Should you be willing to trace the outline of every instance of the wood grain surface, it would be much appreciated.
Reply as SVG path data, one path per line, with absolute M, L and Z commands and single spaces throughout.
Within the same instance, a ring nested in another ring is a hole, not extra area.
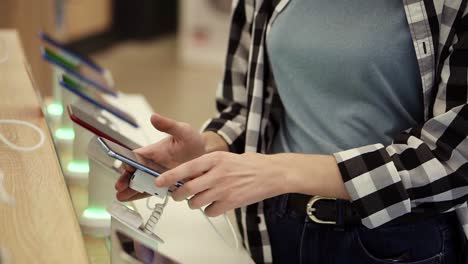
M 0 168 L 5 175 L 4 184 L 6 190 L 16 199 L 16 204 L 12 206 L 0 203 L 0 248 L 7 251 L 12 263 L 88 263 L 85 247 L 71 201 L 58 161 L 50 134 L 42 113 L 39 101 L 31 81 L 25 68 L 24 55 L 16 32 L 11 30 L 0 30 L 0 41 L 5 44 L 9 57 L 8 61 L 0 65 L 0 119 L 16 119 L 30 122 L 38 126 L 46 135 L 45 143 L 40 149 L 30 152 L 19 152 L 11 149 L 0 141 Z M 0 124 L 0 133 L 16 144 L 22 146 L 29 146 L 34 145 L 40 137 L 32 129 L 22 126 Z M 0 44 L 0 59 L 3 52 Z

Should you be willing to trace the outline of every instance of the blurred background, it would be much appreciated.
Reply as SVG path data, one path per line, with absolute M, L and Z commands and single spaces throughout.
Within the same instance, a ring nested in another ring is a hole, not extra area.
M 124 93 L 139 93 L 144 95 L 155 111 L 181 121 L 187 122 L 197 128 L 216 112 L 214 100 L 216 88 L 221 79 L 229 28 L 231 0 L 184 0 L 174 1 L 150 0 L 0 0 L 0 28 L 14 28 L 19 31 L 20 37 L 38 87 L 43 97 L 50 96 L 52 92 L 52 71 L 50 65 L 44 62 L 39 53 L 40 42 L 36 32 L 41 30 L 47 32 L 77 53 L 92 59 L 112 72 L 117 88 Z

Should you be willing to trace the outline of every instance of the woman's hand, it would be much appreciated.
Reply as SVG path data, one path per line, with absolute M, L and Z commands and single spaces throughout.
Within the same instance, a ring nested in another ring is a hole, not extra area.
M 184 181 L 184 185 L 173 191 L 172 198 L 179 201 L 190 197 L 189 204 L 190 208 L 197 209 L 206 206 L 205 213 L 209 216 L 217 216 L 229 210 L 247 205 L 275 196 L 286 193 L 300 193 L 345 199 L 349 199 L 334 157 L 329 155 L 319 155 L 286 153 L 273 155 L 268 155 L 255 153 L 235 154 L 224 152 L 212 152 L 190 161 L 164 173 L 154 181 L 157 187 L 172 186 L 176 181 Z
M 266 155 L 254 153 L 239 154 L 235 154 L 227 152 L 212 152 L 204 155 L 198 158 L 183 164 L 171 170 L 164 173 L 156 179 L 156 185 L 160 187 L 165 186 L 170 186 L 177 181 L 185 181 L 184 185 L 176 189 L 172 194 L 173 199 L 179 201 L 194 195 L 189 201 L 190 208 L 196 209 L 209 205 L 204 212 L 209 216 L 216 216 L 221 214 L 228 210 L 254 203 L 286 192 L 285 173 L 281 163 L 276 162 L 271 155 Z
M 152 125 L 158 130 L 171 135 L 162 140 L 153 144 L 140 148 L 134 151 L 142 156 L 168 168 L 172 168 L 180 164 L 205 154 L 205 140 L 200 133 L 187 124 L 183 123 L 155 114 L 151 118 Z M 128 201 L 142 198 L 150 196 L 144 193 L 139 193 L 129 188 L 129 180 L 135 169 L 129 166 L 124 166 L 125 171 L 116 183 L 115 188 L 117 192 L 116 196 L 119 201 Z
M 168 168 L 173 168 L 184 162 L 191 160 L 204 154 L 205 152 L 205 143 L 202 135 L 188 124 L 176 121 L 156 114 L 153 114 L 150 120 L 153 126 L 158 130 L 166 133 L 170 135 L 162 140 L 150 145 L 135 150 L 135 152 L 155 162 Z

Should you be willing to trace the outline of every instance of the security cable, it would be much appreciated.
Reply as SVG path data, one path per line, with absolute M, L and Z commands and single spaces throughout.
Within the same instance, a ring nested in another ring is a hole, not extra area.
M 168 202 L 168 196 L 166 196 L 164 201 L 162 204 L 156 203 L 154 207 L 150 207 L 150 198 L 147 198 L 146 203 L 147 208 L 153 211 L 150 217 L 147 221 L 144 227 L 145 233 L 150 234 L 154 234 L 154 228 L 157 224 L 161 218 L 164 209 Z M 238 237 L 236 232 L 231 222 L 226 213 L 222 215 L 227 223 L 232 234 L 235 242 L 235 249 L 239 249 L 240 245 Z M 219 230 L 210 219 L 206 215 L 202 209 L 199 209 L 201 213 L 219 237 L 224 241 L 226 245 L 231 246 L 226 239 Z M 189 198 L 184 200 L 189 201 Z

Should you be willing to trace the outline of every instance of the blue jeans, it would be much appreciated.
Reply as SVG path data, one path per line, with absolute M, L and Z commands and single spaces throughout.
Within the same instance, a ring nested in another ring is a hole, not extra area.
M 272 248 L 273 259 L 275 263 L 355 264 L 408 263 L 426 264 L 431 263 L 457 264 L 461 262 L 465 239 L 455 213 L 449 213 L 414 223 L 391 225 L 369 230 L 363 226 L 358 226 L 339 228 L 333 225 L 316 224 L 307 217 L 300 217 L 293 211 L 287 208 L 287 195 L 282 195 L 265 201 L 264 211 Z

